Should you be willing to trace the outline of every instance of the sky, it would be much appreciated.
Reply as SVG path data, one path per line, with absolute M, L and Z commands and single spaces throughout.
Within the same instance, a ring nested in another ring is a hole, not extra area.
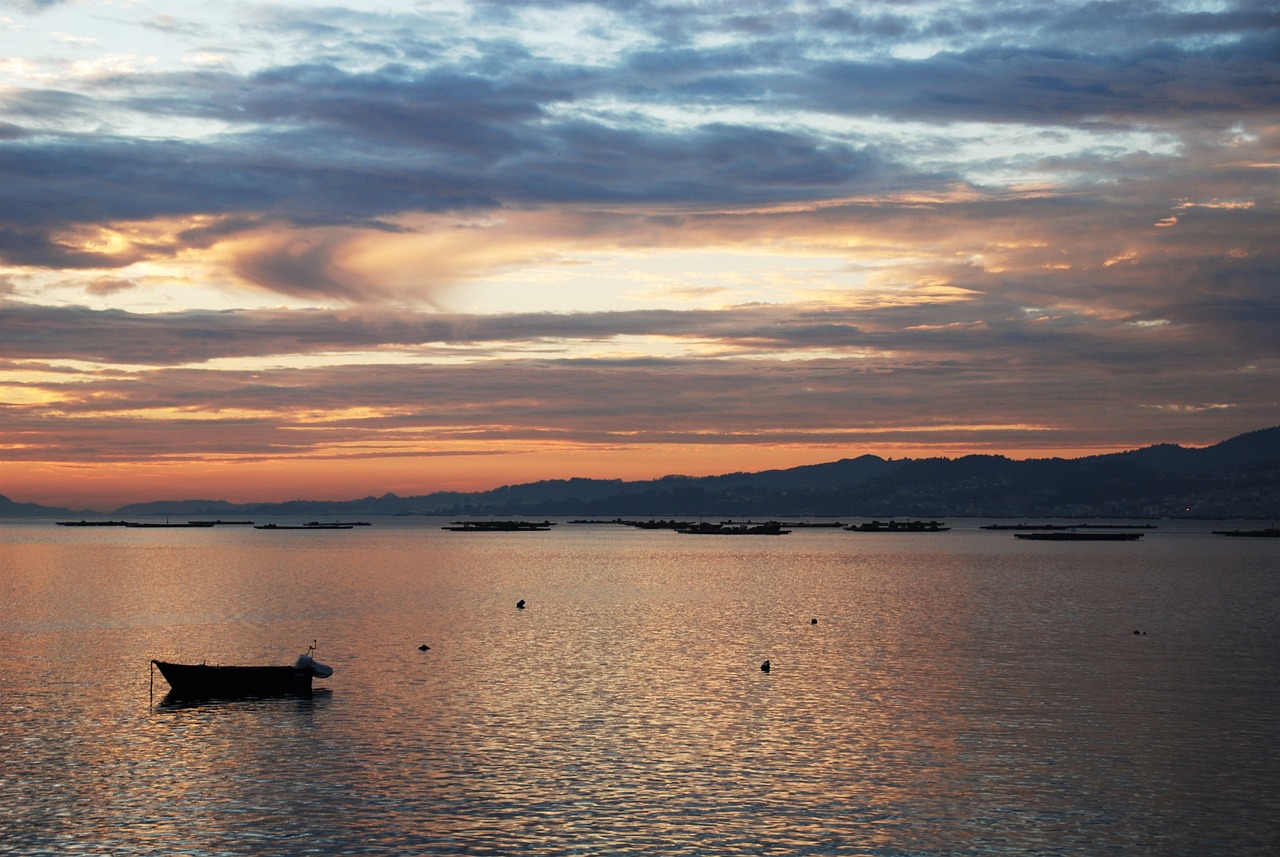
M 478 490 L 547 478 L 649 478 L 774 469 L 862 455 L 1072 457 L 1164 443 L 1201 446 L 1280 423 L 1280 10 L 1275 1 L 654 0 L 323 3 L 0 0 L 0 492 L 14 500 L 104 510 L 139 500 L 209 498 L 241 502 Z

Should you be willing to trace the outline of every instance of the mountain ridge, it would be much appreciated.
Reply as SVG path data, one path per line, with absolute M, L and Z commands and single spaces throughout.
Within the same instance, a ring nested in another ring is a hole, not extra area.
M 870 455 L 784 469 L 696 477 L 673 475 L 647 480 L 569 478 L 508 485 L 482 492 L 439 492 L 402 498 L 392 493 L 349 500 L 299 500 L 276 503 L 233 503 L 223 500 L 154 501 L 121 506 L 108 517 L 155 516 L 294 515 L 312 517 L 360 515 L 639 516 L 735 515 L 805 516 L 890 515 L 1021 517 L 1035 516 L 1280 518 L 1280 426 L 1249 432 L 1200 449 L 1161 444 L 1126 451 L 1072 459 L 1054 458 L 1016 460 L 998 455 L 970 455 L 957 458 L 886 459 Z M 16 504 L 0 494 L 0 517 L 37 517 L 61 515 L 94 516 L 35 504 Z

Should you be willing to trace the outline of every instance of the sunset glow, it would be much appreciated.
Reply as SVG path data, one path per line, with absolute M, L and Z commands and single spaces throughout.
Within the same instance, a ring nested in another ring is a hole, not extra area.
M 0 493 L 19 501 L 108 510 L 129 501 L 199 497 L 240 502 L 477 490 L 553 477 L 648 478 L 781 468 L 873 453 L 882 456 L 1077 456 L 1159 443 L 1203 445 L 1280 423 L 1280 17 L 1268 4 L 1160 2 L 1097 11 L 1087 2 L 833 3 L 386 2 L 377 8 L 310 3 L 185 5 L 58 0 L 3 4 L 0 28 Z

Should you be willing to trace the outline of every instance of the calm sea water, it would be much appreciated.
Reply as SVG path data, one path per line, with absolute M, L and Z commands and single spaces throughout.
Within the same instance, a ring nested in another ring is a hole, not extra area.
M 711 537 L 563 523 L 546 533 L 445 533 L 436 519 L 387 519 L 349 531 L 69 529 L 46 522 L 0 524 L 0 854 L 953 855 L 1274 855 L 1280 847 L 1280 542 L 1211 536 L 1223 524 L 1163 523 L 1138 543 L 1031 543 L 960 521 L 950 533 L 882 535 L 811 529 L 780 537 Z M 171 702 L 150 658 L 218 663 L 289 663 L 314 640 L 335 673 L 313 697 L 180 705 Z

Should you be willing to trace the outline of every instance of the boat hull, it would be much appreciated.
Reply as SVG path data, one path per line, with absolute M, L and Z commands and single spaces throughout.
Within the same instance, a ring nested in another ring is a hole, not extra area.
M 181 664 L 153 660 L 152 664 L 159 670 L 171 689 L 171 695 L 183 698 L 229 698 L 253 696 L 294 695 L 311 695 L 314 670 L 309 667 L 283 666 L 220 666 Z

